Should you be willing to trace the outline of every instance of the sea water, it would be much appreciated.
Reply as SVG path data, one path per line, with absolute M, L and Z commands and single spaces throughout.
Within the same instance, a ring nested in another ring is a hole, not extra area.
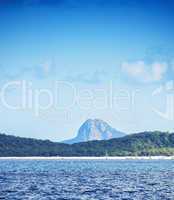
M 79 200 L 103 200 L 111 199 L 118 200 L 174 200 L 174 160 L 24 160 L 0 160 L 0 199 L 11 200 L 60 200 L 66 199 Z

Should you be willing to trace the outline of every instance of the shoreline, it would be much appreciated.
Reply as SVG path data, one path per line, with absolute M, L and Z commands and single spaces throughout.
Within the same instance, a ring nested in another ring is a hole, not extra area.
M 117 156 L 97 157 L 91 157 L 93 156 L 85 157 L 61 157 L 57 156 L 49 157 L 32 156 L 30 157 L 0 157 L 0 160 L 174 160 L 174 156 L 124 156 L 126 157 L 119 156 L 121 157 Z

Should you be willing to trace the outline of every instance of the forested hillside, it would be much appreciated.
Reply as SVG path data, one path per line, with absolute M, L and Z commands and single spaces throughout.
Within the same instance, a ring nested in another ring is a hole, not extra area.
M 25 138 L 18 137 L 6 135 L 4 134 L 0 134 L 0 156 L 61 156 L 106 156 L 104 155 L 113 156 L 130 156 L 163 155 L 174 155 L 174 133 L 170 134 L 161 132 L 144 132 L 141 133 L 129 135 L 119 138 L 107 140 L 85 142 L 73 144 L 72 145 L 60 143 L 52 142 L 48 140 L 41 140 Z

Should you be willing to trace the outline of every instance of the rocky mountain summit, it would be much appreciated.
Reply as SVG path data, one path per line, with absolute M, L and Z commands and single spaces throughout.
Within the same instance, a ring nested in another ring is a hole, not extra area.
M 95 140 L 106 140 L 114 138 L 122 137 L 126 135 L 125 133 L 118 131 L 110 126 L 110 125 L 102 120 L 98 119 L 89 119 L 85 121 L 79 129 L 78 132 L 77 136 L 74 138 L 69 140 L 63 141 L 64 143 L 71 144 L 81 142 L 83 142 Z

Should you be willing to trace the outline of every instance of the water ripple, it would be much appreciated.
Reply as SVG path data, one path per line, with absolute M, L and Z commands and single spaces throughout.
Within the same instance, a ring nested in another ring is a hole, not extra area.
M 5 160 L 0 162 L 0 199 L 11 200 L 31 200 L 59 200 L 67 199 L 78 200 L 110 200 L 114 199 L 123 200 L 147 200 L 151 199 L 160 200 L 174 200 L 174 161 L 111 161 L 107 160 L 99 161 L 90 160 L 82 161 L 76 161 L 68 160 L 64 161 L 58 160 L 47 161 L 27 160 L 20 161 L 14 160 Z

